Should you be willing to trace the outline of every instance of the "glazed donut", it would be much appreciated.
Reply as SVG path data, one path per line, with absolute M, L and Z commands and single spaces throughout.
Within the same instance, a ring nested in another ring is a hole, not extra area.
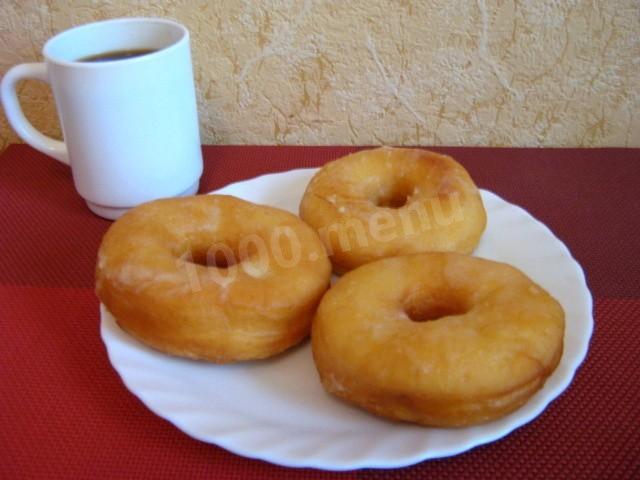
M 109 228 L 99 249 L 96 273 L 96 289 L 99 299 L 114 316 L 121 328 L 149 346 L 170 354 L 221 363 L 269 357 L 295 345 L 308 335 L 312 318 L 318 303 L 330 283 L 331 266 L 322 243 L 315 232 L 295 215 L 272 207 L 258 205 L 230 196 L 216 195 L 155 200 L 130 210 Z
M 328 250 L 336 272 L 343 272 L 377 259 L 398 255 L 431 251 L 450 251 L 470 254 L 478 243 L 486 224 L 486 214 L 478 190 L 466 170 L 451 157 L 423 150 L 382 147 L 377 149 L 361 151 L 328 163 L 317 172 L 309 183 L 300 205 L 300 217 L 317 230 Z
M 346 274 L 329 290 L 320 303 L 312 328 L 312 345 L 314 360 L 326 391 L 375 414 L 392 419 L 439 427 L 466 426 L 496 419 L 520 407 L 542 386 L 558 364 L 563 351 L 564 313 L 559 303 L 520 271 L 510 265 L 454 253 L 426 253 L 384 259 L 365 265 Z

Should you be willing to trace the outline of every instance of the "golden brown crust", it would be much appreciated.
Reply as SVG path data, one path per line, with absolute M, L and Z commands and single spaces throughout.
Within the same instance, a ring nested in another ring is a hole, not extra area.
M 323 246 L 316 233 L 296 216 L 275 208 L 253 204 L 234 197 L 221 195 L 202 196 L 158 200 L 134 208 L 113 224 L 104 237 L 98 255 L 96 274 L 96 289 L 98 297 L 114 316 L 122 328 L 148 345 L 167 353 L 221 363 L 269 357 L 293 346 L 308 335 L 313 314 L 322 295 L 328 287 L 331 268 Z M 226 250 L 236 263 L 225 268 L 221 256 Z
M 343 272 L 372 261 L 391 256 L 432 251 L 450 251 L 470 254 L 476 246 L 486 225 L 486 215 L 479 192 L 466 170 L 451 157 L 423 150 L 382 147 L 377 149 L 361 151 L 326 164 L 310 181 L 300 205 L 300 217 L 318 231 L 330 254 L 335 271 Z
M 508 265 L 454 253 L 425 253 L 385 259 L 362 266 L 344 275 L 323 298 L 317 310 L 312 329 L 313 356 L 325 390 L 373 413 L 390 418 L 433 426 L 467 426 L 496 419 L 520 407 L 541 387 L 557 366 L 562 354 L 564 330 L 564 312 L 557 301 L 517 269 Z

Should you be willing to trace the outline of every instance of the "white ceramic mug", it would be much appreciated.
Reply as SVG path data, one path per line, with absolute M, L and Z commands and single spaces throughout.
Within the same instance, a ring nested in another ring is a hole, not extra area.
M 43 48 L 45 62 L 18 65 L 9 70 L 2 80 L 1 98 L 10 124 L 24 141 L 40 151 L 71 166 L 75 187 L 94 213 L 107 218 L 116 218 L 129 208 L 152 199 L 196 193 L 202 170 L 202 157 L 188 31 L 184 26 L 170 20 L 149 18 L 123 18 L 84 25 L 63 32 L 50 39 Z M 17 81 L 28 78 L 37 79 L 51 84 L 64 137 L 64 143 L 47 137 L 35 129 L 22 113 L 16 93 Z M 106 61 L 86 61 L 87 57 L 124 50 L 150 50 L 154 52 L 133 57 Z

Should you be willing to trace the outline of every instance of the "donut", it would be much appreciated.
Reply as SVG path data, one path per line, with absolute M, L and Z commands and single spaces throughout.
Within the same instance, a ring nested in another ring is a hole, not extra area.
M 329 285 L 331 266 L 317 233 L 293 214 L 272 207 L 257 205 L 231 196 L 219 195 L 203 195 L 152 201 L 130 210 L 109 228 L 99 248 L 96 271 L 96 293 L 122 329 L 149 346 L 169 354 L 221 363 L 264 358 L 280 353 L 307 337 L 317 304 Z
M 390 419 L 440 427 L 460 427 L 491 421 L 517 409 L 540 389 L 559 363 L 563 351 L 564 311 L 556 300 L 519 270 L 506 264 L 454 253 L 423 253 L 384 259 L 364 265 L 342 276 L 323 298 L 318 308 L 312 327 L 312 347 L 314 360 L 323 386 L 328 392 L 370 412 Z
M 486 214 L 478 189 L 465 169 L 451 157 L 424 150 L 383 147 L 358 152 L 328 163 L 313 176 L 303 196 L 299 210 L 301 218 L 317 230 L 326 246 L 336 273 L 344 272 L 366 263 L 385 257 L 432 251 L 449 251 L 461 253 L 471 253 L 477 245 L 486 225 Z

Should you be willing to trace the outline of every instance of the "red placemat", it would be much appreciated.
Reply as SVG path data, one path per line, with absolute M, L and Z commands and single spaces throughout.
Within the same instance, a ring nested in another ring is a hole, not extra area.
M 551 228 L 565 242 L 585 269 L 595 300 L 596 327 L 588 357 L 569 389 L 536 420 L 503 439 L 451 458 L 428 461 L 412 467 L 387 471 L 363 470 L 337 474 L 307 469 L 288 469 L 240 457 L 213 446 L 192 439 L 146 409 L 123 385 L 110 365 L 99 336 L 98 302 L 93 293 L 93 272 L 96 249 L 110 223 L 91 214 L 74 191 L 69 168 L 23 145 L 12 145 L 0 157 L 0 478 L 133 478 L 208 477 L 218 479 L 279 478 L 507 478 L 640 478 L 640 196 L 640 149 L 530 149 L 438 148 L 462 161 L 478 184 L 525 208 Z M 204 147 L 205 167 L 201 191 L 208 191 L 229 183 L 264 173 L 318 165 L 355 149 L 343 147 L 215 147 Z

